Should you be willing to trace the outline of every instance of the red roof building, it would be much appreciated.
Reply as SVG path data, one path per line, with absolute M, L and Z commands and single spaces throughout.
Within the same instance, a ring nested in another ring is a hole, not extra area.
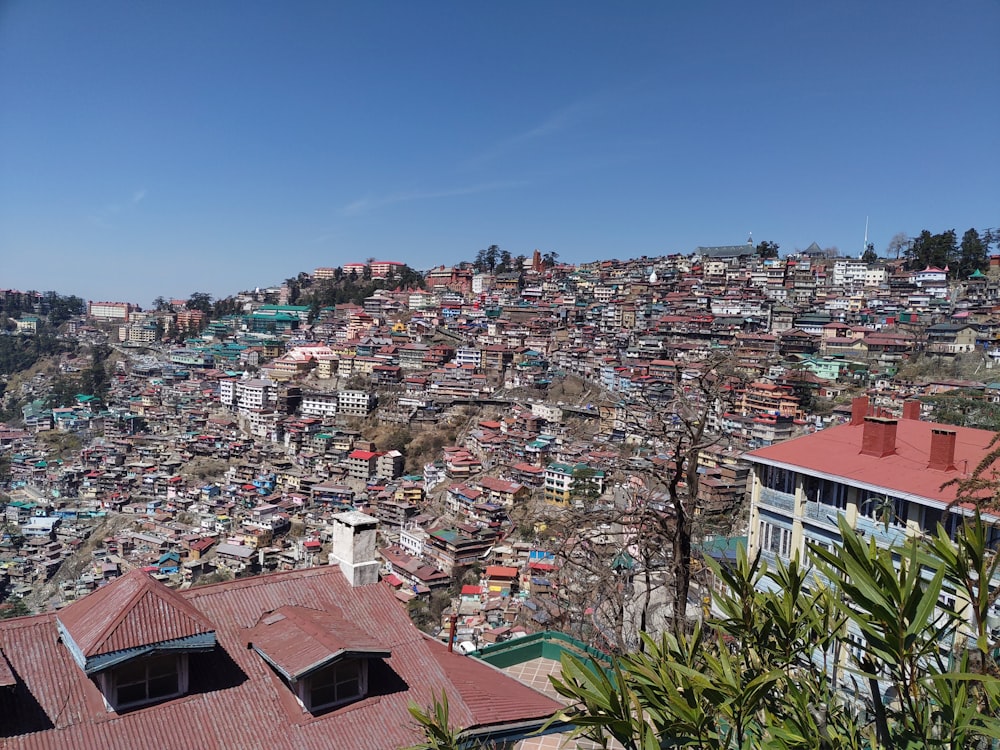
M 388 584 L 351 585 L 341 571 L 340 564 L 243 579 L 175 592 L 137 570 L 59 612 L 0 621 L 0 746 L 6 748 L 128 749 L 140 747 L 199 748 L 397 748 L 412 745 L 422 739 L 406 708 L 413 703 L 426 707 L 444 690 L 448 695 L 452 723 L 504 742 L 538 728 L 560 704 L 480 661 L 454 652 L 415 629 Z
M 954 505 L 958 488 L 949 482 L 969 475 L 989 452 L 996 433 L 991 431 L 951 426 L 921 421 L 919 401 L 905 402 L 901 419 L 870 408 L 865 396 L 853 401 L 851 422 L 753 451 L 744 456 L 751 462 L 751 515 L 748 544 L 752 554 L 760 550 L 764 559 L 802 557 L 809 543 L 828 545 L 840 541 L 838 519 L 843 516 L 852 527 L 888 546 L 920 533 L 934 533 L 939 522 L 951 531 L 964 513 L 971 511 L 971 504 Z M 980 509 L 984 518 L 993 523 L 1000 521 L 1000 508 L 984 501 Z

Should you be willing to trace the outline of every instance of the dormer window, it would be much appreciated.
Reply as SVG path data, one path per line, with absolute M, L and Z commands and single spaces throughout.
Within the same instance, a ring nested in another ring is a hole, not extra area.
M 286 606 L 265 615 L 248 633 L 248 646 L 261 655 L 293 693 L 303 709 L 314 714 L 364 698 L 368 693 L 369 664 L 371 660 L 390 656 L 390 652 L 345 618 L 335 613 L 294 606 Z
M 183 695 L 188 689 L 189 659 L 194 655 L 214 650 L 216 643 L 215 631 L 210 622 L 184 598 L 141 571 L 134 571 L 64 609 L 57 617 L 57 626 L 64 643 L 81 669 L 92 678 L 102 693 L 109 710 L 128 710 Z
M 354 658 L 336 662 L 316 671 L 309 676 L 299 681 L 298 698 L 305 708 L 313 713 L 353 701 L 362 697 L 367 693 L 368 660 Z
M 120 710 L 160 701 L 179 696 L 186 692 L 188 683 L 187 654 L 155 654 L 150 656 L 138 658 L 106 671 L 100 675 L 104 695 L 116 710 Z

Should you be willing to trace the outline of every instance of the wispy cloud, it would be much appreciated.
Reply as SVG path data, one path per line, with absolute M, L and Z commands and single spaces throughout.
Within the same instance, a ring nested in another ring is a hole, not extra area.
M 420 190 L 392 193 L 380 196 L 367 196 L 354 201 L 342 207 L 339 212 L 343 216 L 354 216 L 395 204 L 460 196 L 514 188 L 524 186 L 528 182 L 521 180 L 509 180 L 507 181 L 496 181 L 448 189 L 432 190 Z
M 614 98 L 605 93 L 600 93 L 579 100 L 552 113 L 543 120 L 532 127 L 495 143 L 464 162 L 462 167 L 468 169 L 478 167 L 507 155 L 530 143 L 544 139 L 573 127 L 609 107 Z
M 88 222 L 95 226 L 103 228 L 114 228 L 112 220 L 124 212 L 132 209 L 145 199 L 148 191 L 144 188 L 140 188 L 133 191 L 131 198 L 124 203 L 120 202 L 113 202 L 106 204 L 99 210 L 86 216 Z

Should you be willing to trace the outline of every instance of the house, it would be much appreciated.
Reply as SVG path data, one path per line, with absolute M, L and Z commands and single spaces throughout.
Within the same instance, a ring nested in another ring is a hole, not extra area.
M 468 728 L 473 742 L 511 744 L 540 727 L 560 704 L 483 662 L 453 652 L 415 629 L 390 586 L 375 581 L 374 519 L 358 513 L 338 514 L 331 565 L 278 573 L 174 592 L 141 571 L 133 571 L 59 611 L 0 622 L 0 744 L 7 750 L 39 747 L 87 750 L 146 747 L 195 748 L 398 748 L 415 744 L 422 738 L 407 709 L 411 705 L 428 706 L 445 691 L 454 724 Z
M 490 592 L 497 593 L 506 596 L 516 591 L 516 587 L 520 573 L 517 568 L 504 566 L 494 565 L 487 566 L 484 577 L 486 584 L 486 589 Z
M 478 484 L 486 500 L 510 508 L 527 500 L 530 495 L 530 489 L 519 483 L 486 476 L 479 478 Z
M 973 351 L 976 347 L 978 331 L 974 326 L 966 324 L 952 324 L 943 323 L 930 326 L 926 329 L 927 341 L 927 348 L 928 353 L 951 355 Z
M 364 480 L 371 476 L 375 475 L 378 459 L 381 453 L 359 449 L 354 449 L 347 457 L 347 466 L 349 475 L 353 478 Z
M 600 496 L 604 491 L 604 483 L 605 475 L 603 471 L 594 469 L 584 463 L 580 463 L 573 465 L 557 462 L 552 462 L 546 468 L 544 474 L 544 497 L 547 502 L 565 505 L 575 493 L 581 496 Z

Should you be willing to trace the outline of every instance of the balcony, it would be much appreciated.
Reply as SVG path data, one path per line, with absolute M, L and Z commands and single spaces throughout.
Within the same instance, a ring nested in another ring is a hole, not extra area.
M 777 554 L 768 550 L 760 549 L 760 559 L 767 564 L 769 570 L 773 570 L 777 567 L 777 562 L 779 558 Z
M 890 523 L 888 527 L 882 522 L 859 515 L 854 528 L 861 534 L 867 537 L 874 537 L 879 545 L 887 547 L 901 545 L 906 541 L 907 535 L 905 527 Z
M 759 499 L 759 504 L 775 509 L 780 510 L 790 515 L 794 513 L 795 501 L 794 494 L 782 492 L 765 487 L 761 487 Z
M 839 515 L 843 514 L 843 511 L 833 506 L 806 500 L 802 519 L 815 523 L 824 525 L 834 529 L 838 528 L 837 520 Z

